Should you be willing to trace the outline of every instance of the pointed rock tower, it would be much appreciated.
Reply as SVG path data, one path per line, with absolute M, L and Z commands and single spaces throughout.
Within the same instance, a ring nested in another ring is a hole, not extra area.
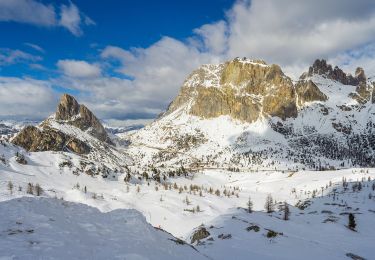
M 72 134 L 64 130 L 66 125 L 72 126 L 94 137 L 103 143 L 112 145 L 113 144 L 99 120 L 95 116 L 87 107 L 78 103 L 75 98 L 65 93 L 61 98 L 54 116 L 47 119 L 41 123 L 38 127 L 32 126 L 25 127 L 12 141 L 15 144 L 24 148 L 29 151 L 62 151 L 69 150 L 79 154 L 85 154 L 89 153 L 91 149 L 89 144 L 78 134 Z
M 109 144 L 113 144 L 99 120 L 96 117 L 86 106 L 78 104 L 74 97 L 67 94 L 64 94 L 61 98 L 56 111 L 55 115 L 55 119 L 60 122 L 69 124 L 75 126 L 83 131 L 87 131 L 91 135 L 95 137 L 101 141 L 105 142 Z

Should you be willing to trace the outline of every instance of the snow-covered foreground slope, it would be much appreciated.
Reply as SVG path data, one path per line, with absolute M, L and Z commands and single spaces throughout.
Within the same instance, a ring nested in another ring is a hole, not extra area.
M 81 204 L 71 203 L 56 199 L 38 198 L 28 198 L 24 197 L 0 203 L 0 259 L 132 259 L 136 260 L 143 259 L 207 259 L 190 246 L 177 243 L 174 237 L 163 231 L 156 229 L 147 223 L 144 217 L 138 212 L 134 210 L 117 210 L 102 214 L 98 209 Z
M 374 187 L 375 181 L 363 181 L 361 191 L 351 189 L 357 183 L 349 183 L 346 191 L 340 186 L 335 187 L 335 192 L 310 200 L 304 204 L 300 204 L 301 208 L 290 207 L 291 213 L 288 220 L 283 220 L 283 212 L 277 212 L 269 214 L 262 212 L 249 213 L 244 209 L 234 209 L 210 222 L 205 224 L 206 230 L 210 233 L 208 237 L 196 243 L 198 250 L 215 259 L 229 259 L 236 255 L 243 259 L 357 259 L 375 259 L 375 234 L 374 230 L 375 222 L 375 198 L 371 194 L 375 194 Z M 356 225 L 355 231 L 348 229 L 348 213 L 354 213 Z M 276 232 L 275 237 L 266 237 L 272 231 Z

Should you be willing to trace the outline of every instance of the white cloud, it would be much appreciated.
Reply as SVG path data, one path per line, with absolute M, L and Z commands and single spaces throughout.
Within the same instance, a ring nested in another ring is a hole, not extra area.
M 223 21 L 219 21 L 219 22 L 211 24 L 206 24 L 199 28 L 194 30 L 194 32 L 202 38 L 204 45 L 204 50 L 213 54 L 220 55 L 226 52 L 227 50 L 228 30 L 227 23 Z
M 57 64 L 58 67 L 66 76 L 76 78 L 88 78 L 99 77 L 101 74 L 101 70 L 99 66 L 95 64 L 91 64 L 85 61 L 73 60 L 59 60 Z
M 59 25 L 63 26 L 64 27 L 68 30 L 74 35 L 76 36 L 80 36 L 84 33 L 83 32 L 81 27 L 84 25 L 88 26 L 97 24 L 91 19 L 91 18 L 84 14 L 80 12 L 80 11 L 77 6 L 71 2 L 67 5 L 62 4 L 60 8 L 60 16 Z
M 10 65 L 12 64 L 26 62 L 36 62 L 42 60 L 42 57 L 33 55 L 22 51 L 21 50 L 5 49 L 0 49 L 0 66 Z
M 48 5 L 36 0 L 0 0 L 0 21 L 7 22 L 14 22 L 25 23 L 39 26 L 50 27 L 62 26 L 71 32 L 73 35 L 78 36 L 82 35 L 82 25 L 95 25 L 94 21 L 86 15 L 79 11 L 78 7 L 71 2 L 67 5 L 62 4 L 60 7 L 60 12 L 58 15 L 52 3 Z
M 51 5 L 46 5 L 34 0 L 0 0 L 0 21 L 8 21 L 15 22 L 28 23 L 41 26 L 55 26 L 56 22 L 55 8 Z
M 5 77 L 0 77 L 0 118 L 13 119 L 41 119 L 52 113 L 55 109 L 57 97 L 51 88 L 49 83 L 44 81 L 39 81 L 27 78 L 25 79 Z
M 26 43 L 23 44 L 39 52 L 44 53 L 45 53 L 45 50 L 43 48 L 36 44 L 26 42 Z
M 340 67 L 344 69 L 344 71 L 354 74 L 356 67 L 363 67 L 367 76 L 372 78 L 372 80 L 375 80 L 375 46 L 374 42 L 369 44 L 359 48 L 342 53 L 334 57 L 329 59 L 329 62 L 333 64 L 340 64 Z
M 334 0 L 330 1 L 318 0 L 311 1 L 287 0 L 283 1 L 271 0 L 256 0 L 252 1 L 238 1 L 228 14 L 228 57 L 243 56 L 258 57 L 273 63 L 277 63 L 284 66 L 300 67 L 308 64 L 318 57 L 329 58 L 343 52 L 360 46 L 374 39 L 375 27 L 375 2 L 368 0 L 355 1 L 345 0 Z
M 117 59 L 122 66 L 114 68 L 119 72 L 133 79 L 131 80 L 113 77 L 105 77 L 88 80 L 78 80 L 66 79 L 65 86 L 74 88 L 89 93 L 81 98 L 86 102 L 89 103 L 91 108 L 102 118 L 120 118 L 153 117 L 163 111 L 166 107 L 177 94 L 186 76 L 193 70 L 203 63 L 219 62 L 219 59 L 210 55 L 202 54 L 197 47 L 188 44 L 168 37 L 164 37 L 159 41 L 147 48 L 134 48 L 129 51 L 113 46 L 109 46 L 102 51 L 101 57 L 105 59 Z

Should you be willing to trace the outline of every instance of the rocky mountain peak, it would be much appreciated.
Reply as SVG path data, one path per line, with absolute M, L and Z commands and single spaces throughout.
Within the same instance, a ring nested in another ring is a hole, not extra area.
M 171 103 L 166 114 L 168 114 L 182 107 L 188 107 L 188 113 L 204 118 L 211 118 L 223 115 L 229 115 L 234 118 L 248 122 L 252 122 L 256 120 L 261 116 L 277 116 L 283 119 L 296 116 L 297 112 L 295 91 L 291 79 L 284 74 L 279 66 L 274 64 L 270 65 L 261 60 L 240 59 L 236 59 L 215 65 L 204 65 L 194 71 L 185 81 L 178 97 Z
M 72 135 L 64 131 L 62 125 L 70 125 L 86 132 L 97 139 L 108 144 L 113 144 L 99 120 L 95 116 L 87 107 L 78 103 L 74 97 L 64 93 L 61 98 L 56 111 L 54 119 L 49 118 L 41 123 L 39 127 L 32 126 L 24 127 L 12 141 L 13 143 L 22 147 L 29 151 L 60 151 L 69 150 L 79 154 L 87 154 L 91 150 L 90 145 L 79 139 L 79 136 Z
M 80 106 L 76 100 L 73 96 L 67 94 L 63 94 L 57 107 L 57 112 L 56 110 L 55 118 L 58 120 L 69 120 L 74 116 L 78 115 L 79 113 Z
M 333 69 L 332 65 L 328 64 L 326 60 L 322 59 L 317 59 L 309 68 L 308 72 L 303 73 L 299 79 L 305 79 L 313 76 L 314 75 L 320 75 L 325 77 L 339 82 L 345 85 L 352 85 L 357 86 L 362 82 L 366 82 L 366 77 L 363 68 L 357 68 L 355 72 L 355 76 L 346 73 L 336 65 Z
M 96 117 L 85 105 L 80 105 L 73 96 L 67 94 L 63 94 L 57 107 L 55 115 L 55 119 L 58 121 L 67 121 L 64 122 L 72 125 L 84 131 L 89 131 L 90 134 L 100 140 L 107 143 L 112 144 L 112 143 L 100 121 Z

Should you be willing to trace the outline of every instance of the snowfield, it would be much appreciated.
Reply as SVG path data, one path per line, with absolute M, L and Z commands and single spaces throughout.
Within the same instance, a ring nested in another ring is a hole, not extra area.
M 375 191 L 371 190 L 375 175 L 375 169 L 348 169 L 333 171 L 301 171 L 297 172 L 265 171 L 232 172 L 221 170 L 203 170 L 187 177 L 174 177 L 160 183 L 133 178 L 128 182 L 124 182 L 124 174 L 113 178 L 93 177 L 81 172 L 75 172 L 82 158 L 71 153 L 57 152 L 46 152 L 28 153 L 9 144 L 0 145 L 0 202 L 1 225 L 0 236 L 0 256 L 4 259 L 20 259 L 41 258 L 60 259 L 64 258 L 125 259 L 198 259 L 204 255 L 212 259 L 248 259 L 252 257 L 259 259 L 344 259 L 351 254 L 374 260 L 375 233 L 371 230 L 375 223 Z M 286 202 L 290 204 L 291 213 L 289 222 L 282 220 L 280 211 L 270 214 L 264 213 L 264 203 L 269 193 L 278 202 Z M 189 243 L 194 232 L 202 223 L 207 229 L 211 236 L 194 243 L 199 253 L 188 246 L 182 246 L 167 239 L 174 239 L 172 235 Z M 28 183 L 39 184 L 43 191 L 40 197 L 27 193 Z M 355 213 L 357 225 L 356 232 L 346 228 L 349 211 Z M 299 200 L 311 199 L 311 205 L 303 210 L 293 207 Z M 24 154 L 28 163 L 24 165 L 16 161 L 16 152 Z M 244 209 L 250 196 L 255 213 L 249 214 Z M 362 191 L 352 191 L 352 184 L 362 182 Z M 282 234 L 267 239 L 268 228 Z M 259 226 L 259 232 L 245 230 L 253 224 Z M 145 221 L 172 234 L 168 235 L 151 227 Z M 344 193 L 342 188 L 343 177 L 350 185 Z M 9 181 L 13 187 L 9 190 Z M 336 193 L 334 201 L 332 193 Z
M 131 260 L 148 259 L 207 259 L 190 246 L 176 243 L 175 238 L 164 231 L 156 229 L 147 223 L 144 217 L 137 210 L 117 210 L 102 214 L 98 209 L 81 204 L 72 203 L 56 199 L 44 198 L 28 198 L 24 197 L 0 203 L 0 259 L 127 259 Z

